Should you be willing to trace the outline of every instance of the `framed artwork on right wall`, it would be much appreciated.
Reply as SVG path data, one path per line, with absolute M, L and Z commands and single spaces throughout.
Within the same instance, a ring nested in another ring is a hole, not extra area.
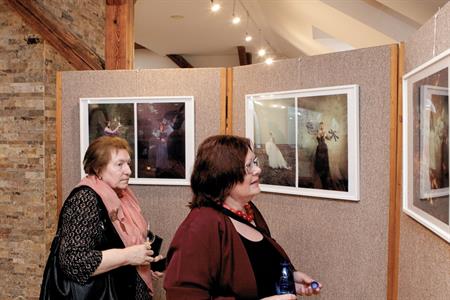
M 449 178 L 449 105 L 448 93 L 449 81 L 450 49 L 413 70 L 403 77 L 403 211 L 417 221 L 450 243 Z
M 359 201 L 359 85 L 347 85 L 300 90 L 246 95 L 246 136 L 254 142 L 254 151 L 260 162 L 262 173 L 260 177 L 262 191 L 346 200 Z

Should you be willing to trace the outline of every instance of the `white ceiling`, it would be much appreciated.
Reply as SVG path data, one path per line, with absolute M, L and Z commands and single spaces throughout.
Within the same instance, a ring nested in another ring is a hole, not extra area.
M 407 40 L 409 36 L 434 15 L 449 0 L 236 0 L 213 0 L 223 7 L 217 14 L 210 11 L 210 0 L 137 0 L 135 7 L 135 42 L 160 55 L 175 54 L 191 56 L 196 55 L 237 55 L 237 46 L 243 46 L 256 57 L 255 53 L 261 45 L 266 48 L 277 58 L 286 58 L 326 53 L 388 44 Z M 235 1 L 235 14 L 241 16 L 242 22 L 237 26 L 230 23 Z M 247 11 L 249 16 L 248 31 L 254 38 L 249 44 L 243 40 L 247 26 Z

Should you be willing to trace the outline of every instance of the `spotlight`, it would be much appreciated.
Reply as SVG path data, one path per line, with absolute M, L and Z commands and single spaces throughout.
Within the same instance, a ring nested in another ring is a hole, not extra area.
M 221 9 L 221 5 L 218 3 L 214 3 L 214 0 L 211 0 L 211 11 L 213 12 L 217 12 Z
M 261 57 L 265 56 L 266 54 L 266 50 L 263 48 L 262 48 L 258 51 L 258 55 Z

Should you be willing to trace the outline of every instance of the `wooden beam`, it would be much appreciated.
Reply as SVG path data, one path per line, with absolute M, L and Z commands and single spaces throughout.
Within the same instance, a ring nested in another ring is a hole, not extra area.
M 134 49 L 147 49 L 147 48 L 135 42 L 134 45 Z
M 389 214 L 388 235 L 388 252 L 387 291 L 386 300 L 398 300 L 399 251 L 400 239 L 400 222 L 402 202 L 402 131 L 402 83 L 404 54 L 404 48 L 402 43 L 400 46 L 396 45 L 391 45 L 391 52 L 390 69 L 391 67 L 390 102 L 391 111 L 390 118 L 390 189 Z
M 123 69 L 133 69 L 134 65 L 134 0 L 106 0 L 105 37 L 105 51 L 106 69 L 110 70 Z
M 237 46 L 238 55 L 239 59 L 239 63 L 241 66 L 246 65 L 248 64 L 247 60 L 246 49 L 245 51 L 245 46 Z
M 229 134 L 229 135 L 233 134 L 233 114 L 232 116 L 233 108 L 233 68 L 227 68 L 226 77 L 226 130 L 225 134 Z
M 62 189 L 62 76 L 61 72 L 57 72 L 56 75 L 56 182 L 57 204 L 57 217 L 62 207 L 63 200 Z
M 247 64 L 252 64 L 252 54 L 250 52 L 246 52 Z
M 31 0 L 7 0 L 7 3 L 22 17 L 23 21 L 39 34 L 46 41 L 56 49 L 58 53 L 62 56 L 77 70 L 97 70 L 104 69 L 105 64 L 102 58 L 92 50 L 80 39 L 74 34 L 67 27 L 61 23 L 57 22 L 57 18 L 52 15 L 38 4 L 39 2 Z
M 227 69 L 223 67 L 220 73 L 220 134 L 226 134 L 227 128 Z
M 181 68 L 193 68 L 193 67 L 182 55 L 172 54 L 168 54 L 167 57 L 169 58 L 176 64 Z

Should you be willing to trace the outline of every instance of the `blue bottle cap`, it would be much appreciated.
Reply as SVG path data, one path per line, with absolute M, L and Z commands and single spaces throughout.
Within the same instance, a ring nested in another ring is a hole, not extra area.
M 319 288 L 319 283 L 317 281 L 313 281 L 310 283 L 310 287 L 313 289 L 315 289 Z

